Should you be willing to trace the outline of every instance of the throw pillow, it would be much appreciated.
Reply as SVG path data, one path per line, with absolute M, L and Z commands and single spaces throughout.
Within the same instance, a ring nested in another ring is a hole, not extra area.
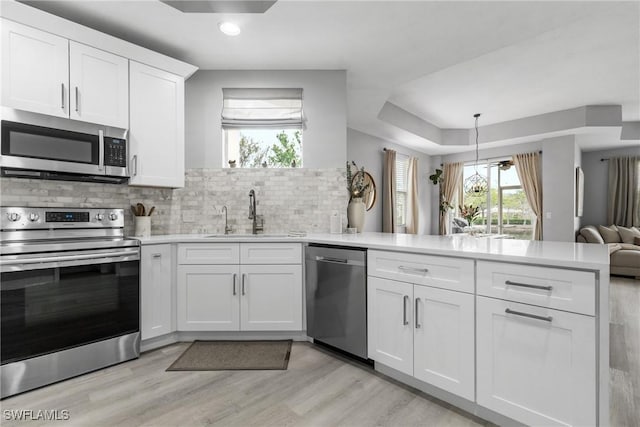
M 580 233 L 583 237 L 588 243 L 596 243 L 603 244 L 605 243 L 602 236 L 594 226 L 586 226 L 580 230 Z
M 606 227 L 598 224 L 598 229 L 603 238 L 606 243 L 620 243 L 621 241 L 619 233 L 617 228 L 614 224 L 609 227 Z
M 634 240 L 634 245 L 636 245 L 640 246 L 640 237 L 635 237 Z
M 622 242 L 626 243 L 633 244 L 636 237 L 640 237 L 640 230 L 635 227 L 628 228 L 626 227 L 618 226 L 617 228 Z

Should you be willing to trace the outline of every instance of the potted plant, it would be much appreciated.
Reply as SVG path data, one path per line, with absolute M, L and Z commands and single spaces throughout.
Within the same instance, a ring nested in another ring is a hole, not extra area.
M 469 226 L 472 226 L 474 221 L 479 215 L 479 206 L 475 206 L 475 207 L 471 204 L 469 205 L 465 205 L 459 206 L 460 214 L 469 224 Z

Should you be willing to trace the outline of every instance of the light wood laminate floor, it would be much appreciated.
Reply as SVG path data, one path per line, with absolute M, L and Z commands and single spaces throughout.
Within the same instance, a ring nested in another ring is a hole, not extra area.
M 343 359 L 307 343 L 294 343 L 288 371 L 165 372 L 167 368 L 189 344 L 181 343 L 146 353 L 139 359 L 6 399 L 1 402 L 2 409 L 69 410 L 70 420 L 49 422 L 54 425 L 102 426 L 182 426 L 222 425 L 227 426 L 339 426 L 411 426 L 470 426 L 487 424 L 482 421 L 446 404 L 379 375 L 367 368 Z M 611 426 L 640 426 L 640 280 L 611 278 Z M 39 421 L 11 422 L 2 417 L 1 426 L 24 425 L 35 426 L 45 424 Z

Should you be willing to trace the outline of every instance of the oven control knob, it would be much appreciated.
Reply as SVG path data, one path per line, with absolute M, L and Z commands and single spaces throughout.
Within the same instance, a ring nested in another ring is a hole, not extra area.
M 113 212 L 109 214 L 109 219 L 112 221 L 114 221 L 118 219 L 118 215 L 114 212 Z
M 104 219 L 104 215 L 100 213 L 99 213 L 95 215 L 95 219 L 98 221 L 102 221 Z
M 10 221 L 15 222 L 19 220 L 20 218 L 20 214 L 15 212 L 9 212 L 8 214 L 7 212 L 7 217 L 9 220 Z
M 38 221 L 39 217 L 40 216 L 36 213 L 30 213 L 28 217 L 29 221 L 34 222 Z

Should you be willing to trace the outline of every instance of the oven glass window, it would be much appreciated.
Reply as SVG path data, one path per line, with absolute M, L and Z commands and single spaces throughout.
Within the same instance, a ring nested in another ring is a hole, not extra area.
M 139 327 L 139 260 L 115 263 L 97 264 L 13 272 L 3 272 L 1 276 L 1 345 L 2 364 L 13 362 L 138 331 Z

